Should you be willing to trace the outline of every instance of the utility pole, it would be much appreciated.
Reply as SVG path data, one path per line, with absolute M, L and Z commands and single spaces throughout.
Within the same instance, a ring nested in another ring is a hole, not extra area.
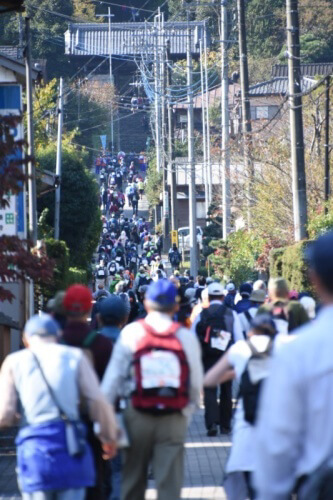
M 109 63 L 109 68 L 110 90 L 110 128 L 111 150 L 112 155 L 114 151 L 114 124 L 113 105 L 112 100 L 111 93 L 114 83 L 112 67 L 112 48 L 111 25 L 111 20 L 114 15 L 115 14 L 111 14 L 111 7 L 108 7 L 108 14 L 97 14 L 96 17 L 108 17 L 108 41 Z
M 299 24 L 298 7 L 298 0 L 286 0 L 287 16 L 287 37 L 288 59 L 289 95 L 290 119 L 291 149 L 292 182 L 293 192 L 294 230 L 295 241 L 299 241 L 307 237 L 307 214 L 306 181 L 304 155 L 303 121 L 302 114 L 301 79 L 300 60 Z
M 155 16 L 154 20 L 155 34 L 154 38 L 155 44 L 155 56 L 154 75 L 155 111 L 155 142 L 156 156 L 157 172 L 161 172 L 161 138 L 160 115 L 160 105 L 159 101 L 160 93 L 160 69 L 159 46 L 160 20 L 160 11 L 159 14 Z
M 238 18 L 239 47 L 240 67 L 240 80 L 241 92 L 242 114 L 243 153 L 244 157 L 244 165 L 247 177 L 248 215 L 248 228 L 251 228 L 251 215 L 252 193 L 252 186 L 254 171 L 250 155 L 251 143 L 251 116 L 249 94 L 249 80 L 248 71 L 247 48 L 246 33 L 245 10 L 245 5 L 244 0 L 237 0 Z
M 170 40 L 167 40 L 166 46 L 167 50 L 167 60 L 169 64 L 167 72 L 167 92 L 168 96 L 167 105 L 168 127 L 168 170 L 170 182 L 171 215 L 171 226 L 172 230 L 178 230 L 177 207 L 177 183 L 175 166 L 174 161 L 174 150 L 173 146 L 174 136 L 174 127 L 173 110 L 171 101 L 172 77 L 172 72 L 170 56 Z
M 196 207 L 196 187 L 195 182 L 196 178 L 194 146 L 194 125 L 193 102 L 192 75 L 193 70 L 192 65 L 191 29 L 189 23 L 189 11 L 187 14 L 187 93 L 188 115 L 188 161 L 190 169 L 189 190 L 189 218 L 190 240 L 190 271 L 192 276 L 197 276 L 198 272 L 198 260 L 196 226 L 197 226 Z
M 169 219 L 170 215 L 169 200 L 168 177 L 168 157 L 166 152 L 167 134 L 166 111 L 166 95 L 165 97 L 166 90 L 167 68 L 167 58 L 166 60 L 167 51 L 165 43 L 164 22 L 164 13 L 161 13 L 161 30 L 160 37 L 161 57 L 161 101 L 162 111 L 161 115 L 162 121 L 162 151 L 163 159 L 162 157 L 163 177 L 163 239 L 164 251 L 167 252 L 170 247 L 170 238 Z
M 62 136 L 63 114 L 63 77 L 60 78 L 59 95 L 58 120 L 57 148 L 56 165 L 56 175 L 59 179 L 59 184 L 55 191 L 55 207 L 54 238 L 59 241 L 60 225 L 60 205 L 61 187 L 62 147 Z
M 324 148 L 325 154 L 325 203 L 326 201 L 325 209 L 325 213 L 328 213 L 328 203 L 330 195 L 330 157 L 329 159 L 330 153 L 329 135 L 330 121 L 330 76 L 327 76 L 325 80 L 325 140 Z
M 33 114 L 32 82 L 31 63 L 31 47 L 30 24 L 30 20 L 27 16 L 25 19 L 25 34 L 26 40 L 25 57 L 26 79 L 27 114 L 27 136 L 28 148 L 27 148 L 29 159 L 27 166 L 28 176 L 29 176 L 28 183 L 28 191 L 29 223 L 29 235 L 34 247 L 37 243 L 37 210 L 36 187 L 36 181 L 34 159 L 34 137 Z
M 204 23 L 204 57 L 205 79 L 205 92 L 206 100 L 205 104 L 206 112 L 206 121 L 207 131 L 206 135 L 207 149 L 207 170 L 209 201 L 209 206 L 212 202 L 213 194 L 212 167 L 211 162 L 210 139 L 210 127 L 209 104 L 209 97 L 208 74 L 207 47 L 207 34 L 206 23 Z
M 207 169 L 207 142 L 206 133 L 207 133 L 206 122 L 205 94 L 204 74 L 203 67 L 203 48 L 202 37 L 199 41 L 200 59 L 200 66 L 201 88 L 201 98 L 202 102 L 201 106 L 202 114 L 202 122 L 203 144 L 203 173 L 205 192 L 205 207 L 206 215 L 208 214 L 209 204 L 208 174 Z
M 222 235 L 225 241 L 230 231 L 230 217 L 231 213 L 230 208 L 230 159 L 229 136 L 229 109 L 228 94 L 229 90 L 228 69 L 228 25 L 227 0 L 221 0 L 221 61 L 222 65 L 221 72 L 222 100 L 221 98 L 222 131 L 222 160 L 223 172 L 222 195 L 223 232 Z

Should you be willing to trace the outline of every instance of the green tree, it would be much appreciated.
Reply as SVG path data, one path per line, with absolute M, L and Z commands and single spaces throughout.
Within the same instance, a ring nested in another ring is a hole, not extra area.
M 98 205 L 98 187 L 93 175 L 86 169 L 87 153 L 78 151 L 66 141 L 63 146 L 60 220 L 60 239 L 65 241 L 70 251 L 70 265 L 79 267 L 86 268 L 97 245 L 101 229 L 100 216 Z M 38 151 L 37 159 L 41 167 L 54 171 L 56 152 L 56 143 L 51 143 L 45 148 Z M 48 222 L 53 227 L 54 215 L 54 192 L 39 198 L 39 211 L 46 207 L 50 208 Z

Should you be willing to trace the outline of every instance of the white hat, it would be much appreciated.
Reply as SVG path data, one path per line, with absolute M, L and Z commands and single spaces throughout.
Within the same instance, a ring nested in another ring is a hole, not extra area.
M 222 285 L 220 283 L 214 282 L 215 283 L 211 283 L 208 287 L 208 295 L 211 296 L 220 296 L 224 295 L 224 289 Z
M 236 289 L 235 285 L 233 284 L 235 283 L 229 283 L 226 285 L 226 289 L 229 293 L 231 291 L 235 291 Z

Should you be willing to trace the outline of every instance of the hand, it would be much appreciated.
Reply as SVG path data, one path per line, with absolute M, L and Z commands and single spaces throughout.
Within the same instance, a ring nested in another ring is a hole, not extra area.
M 102 446 L 103 452 L 102 456 L 104 460 L 108 460 L 114 458 L 117 453 L 117 446 L 115 442 L 111 442 L 109 443 L 103 443 Z

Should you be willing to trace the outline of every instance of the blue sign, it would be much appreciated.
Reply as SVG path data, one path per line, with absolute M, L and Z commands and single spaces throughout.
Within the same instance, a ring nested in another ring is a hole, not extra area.
M 106 148 L 106 140 L 107 136 L 105 135 L 101 135 L 100 137 L 103 149 L 105 150 Z
M 20 84 L 2 84 L 0 87 L 0 116 L 21 116 L 22 110 L 22 89 Z M 25 204 L 24 189 L 16 196 L 16 230 L 19 235 L 23 237 L 25 234 Z M 23 139 L 23 126 L 20 122 L 17 127 L 13 131 L 13 136 L 18 140 Z M 23 156 L 21 148 L 17 148 L 10 157 L 10 160 L 14 159 L 18 160 L 22 159 Z

